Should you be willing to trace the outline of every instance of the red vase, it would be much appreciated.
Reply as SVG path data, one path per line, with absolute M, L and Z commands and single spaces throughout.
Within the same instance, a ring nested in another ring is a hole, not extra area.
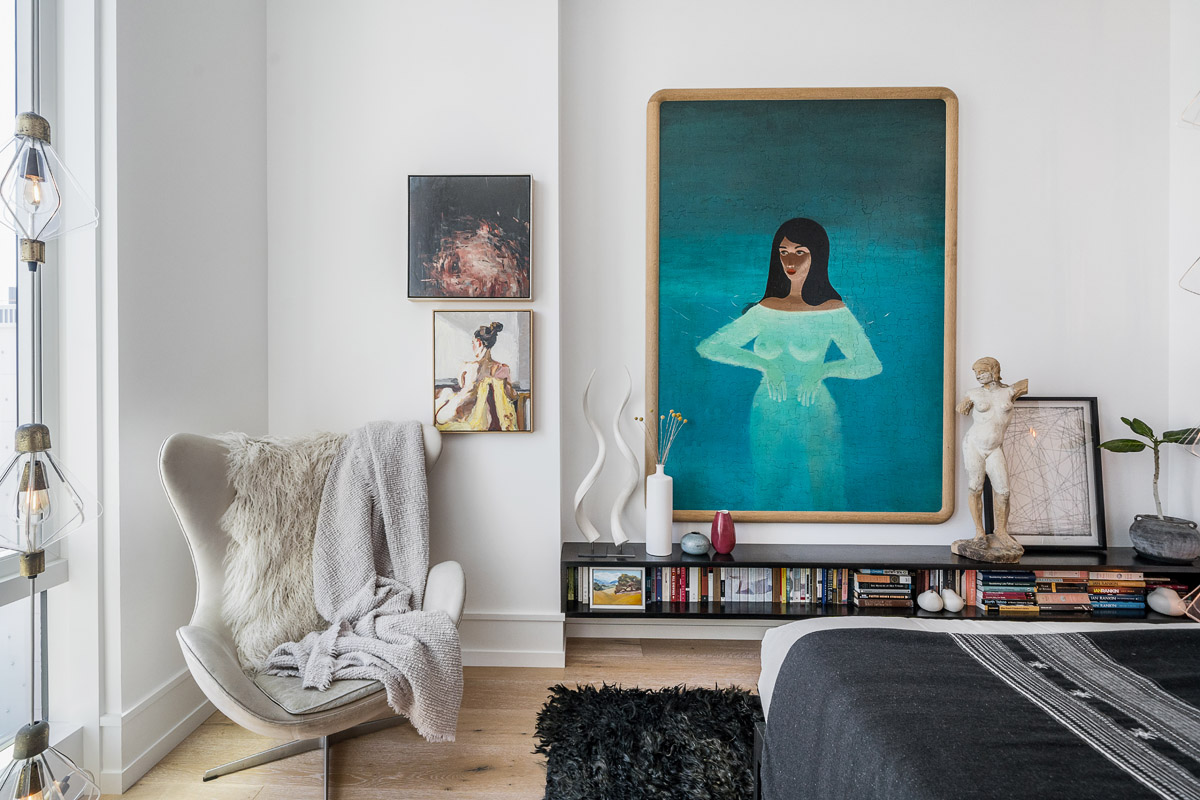
M 717 511 L 713 519 L 710 538 L 715 551 L 720 554 L 729 554 L 736 544 L 735 527 L 729 510 Z

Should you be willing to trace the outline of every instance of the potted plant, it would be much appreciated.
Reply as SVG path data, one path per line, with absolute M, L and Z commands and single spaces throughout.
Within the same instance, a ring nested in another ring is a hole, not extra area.
M 1153 493 L 1156 506 L 1156 515 L 1137 515 L 1130 528 L 1130 538 L 1136 551 L 1149 559 L 1169 563 L 1189 563 L 1200 556 L 1200 535 L 1197 531 L 1197 524 L 1192 521 L 1164 515 L 1159 493 L 1160 463 L 1160 447 L 1169 444 L 1195 446 L 1200 439 L 1200 427 L 1168 431 L 1159 436 L 1141 419 L 1121 417 L 1122 421 L 1141 439 L 1121 438 L 1101 443 L 1099 447 L 1111 452 L 1122 453 L 1140 452 L 1150 448 L 1154 457 Z

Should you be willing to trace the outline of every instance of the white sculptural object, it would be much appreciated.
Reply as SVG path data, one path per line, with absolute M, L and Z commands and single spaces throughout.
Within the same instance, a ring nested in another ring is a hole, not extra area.
M 574 515 L 577 525 L 589 543 L 595 543 L 600 537 L 600 532 L 583 512 L 583 504 L 587 494 L 593 487 L 606 459 L 606 444 L 601 429 L 593 418 L 589 408 L 588 395 L 596 371 L 593 370 L 586 385 L 582 402 L 584 417 L 596 438 L 598 449 L 596 460 L 576 491 L 574 501 Z
M 613 541 L 619 547 L 629 540 L 621 519 L 624 507 L 638 486 L 640 473 L 639 463 L 635 454 L 625 440 L 620 429 L 620 424 L 632 392 L 632 381 L 628 368 L 625 369 L 627 386 L 622 401 L 613 418 L 612 429 L 617 448 L 629 465 L 626 482 L 615 500 L 610 516 L 610 524 Z
M 1147 603 L 1151 609 L 1161 614 L 1172 616 L 1182 616 L 1186 610 L 1186 604 L 1174 589 L 1156 588 L 1147 597 Z
M 957 407 L 958 413 L 971 416 L 972 423 L 963 441 L 964 464 L 968 475 L 969 504 L 976 531 L 974 538 L 955 541 L 951 546 L 952 552 L 971 559 L 990 562 L 1009 563 L 1019 560 L 1024 551 L 1022 546 L 1009 535 L 1007 527 L 1009 512 L 1009 488 L 1007 466 L 1002 446 L 1005 432 L 1012 417 L 1016 399 L 1028 393 L 1028 380 L 1021 380 L 1011 386 L 1001 383 L 1000 363 L 990 356 L 976 360 L 972 367 L 980 386 L 970 390 Z M 991 481 L 995 514 L 995 532 L 990 535 L 986 534 L 983 518 L 983 492 L 985 476 Z
M 948 588 L 942 588 L 940 595 L 944 609 L 949 612 L 956 613 L 962 610 L 965 605 L 965 601 L 954 589 Z
M 944 606 L 944 602 L 936 590 L 932 588 L 921 593 L 917 598 L 918 606 L 922 609 L 929 612 L 940 612 Z

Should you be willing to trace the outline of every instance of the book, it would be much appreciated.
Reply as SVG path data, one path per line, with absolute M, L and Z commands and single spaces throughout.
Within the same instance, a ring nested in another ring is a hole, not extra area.
M 1089 576 L 1088 571 L 1064 570 L 1035 570 L 1033 574 L 1039 579 L 1069 580 L 1074 580 L 1078 582 L 1086 581 Z
M 855 573 L 853 576 L 854 581 L 861 583 L 878 583 L 911 584 L 912 580 L 911 575 L 906 575 L 894 574 L 888 575 L 864 574 L 860 571 Z
M 1001 615 L 1014 614 L 1036 614 L 1040 613 L 1040 608 L 1036 605 L 1031 605 L 1027 606 L 1008 606 L 990 607 L 986 609 L 988 614 L 997 614 Z
M 1094 610 L 1090 604 L 1039 604 L 1039 610 L 1049 613 L 1070 612 L 1070 613 L 1079 612 L 1086 612 Z
M 986 591 L 981 592 L 983 599 L 1010 600 L 1031 600 L 1036 599 L 1037 593 L 1033 592 L 1008 592 Z
M 1143 572 L 1122 572 L 1098 571 L 1096 572 L 1089 572 L 1087 576 L 1089 580 L 1102 580 L 1106 581 L 1111 580 L 1143 581 L 1145 576 Z
M 1090 599 L 1087 593 L 1046 593 L 1040 592 L 1035 596 L 1039 605 L 1054 605 L 1063 604 L 1068 605 L 1089 603 Z
M 876 595 L 880 594 L 893 595 L 910 596 L 911 592 L 907 586 L 879 587 L 864 586 L 854 588 L 854 594 L 863 595 Z
M 853 597 L 851 601 L 854 605 L 862 607 L 891 607 L 912 608 L 912 603 L 911 598 L 900 599 L 898 598 L 877 598 L 871 597 L 867 598 Z
M 1091 602 L 1093 609 L 1118 609 L 1122 608 L 1131 609 L 1144 609 L 1147 605 L 1143 602 L 1130 602 L 1092 599 Z
M 1096 586 L 1120 586 L 1145 588 L 1146 584 L 1144 580 L 1121 579 L 1107 580 L 1089 579 L 1088 585 L 1093 587 Z

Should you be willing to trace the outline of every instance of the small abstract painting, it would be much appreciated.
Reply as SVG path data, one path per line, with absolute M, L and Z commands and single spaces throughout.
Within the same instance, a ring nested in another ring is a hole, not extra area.
M 672 454 L 675 520 L 710 520 L 716 509 L 730 509 L 736 520 L 938 523 L 953 513 L 955 466 L 954 376 L 957 99 L 947 88 L 906 89 L 682 90 L 661 91 L 650 100 L 648 138 L 647 407 L 689 409 L 690 429 Z
M 452 432 L 527 432 L 532 430 L 532 311 L 434 311 L 434 325 L 434 423 L 437 430 Z
M 1102 548 L 1106 542 L 1101 464 L 1098 447 L 1097 398 L 1046 398 L 1023 397 L 1017 400 L 1003 443 L 1008 473 L 1010 493 L 1009 532 L 1024 547 L 1072 548 Z M 985 492 L 985 502 L 990 513 L 991 493 Z
M 531 241 L 532 179 L 529 175 L 473 176 L 409 176 L 408 298 L 412 299 L 529 299 L 531 295 Z
M 609 569 L 592 568 L 591 573 L 591 606 L 593 610 L 606 608 L 617 610 L 640 610 L 645 608 L 644 595 L 644 568 L 631 568 Z

